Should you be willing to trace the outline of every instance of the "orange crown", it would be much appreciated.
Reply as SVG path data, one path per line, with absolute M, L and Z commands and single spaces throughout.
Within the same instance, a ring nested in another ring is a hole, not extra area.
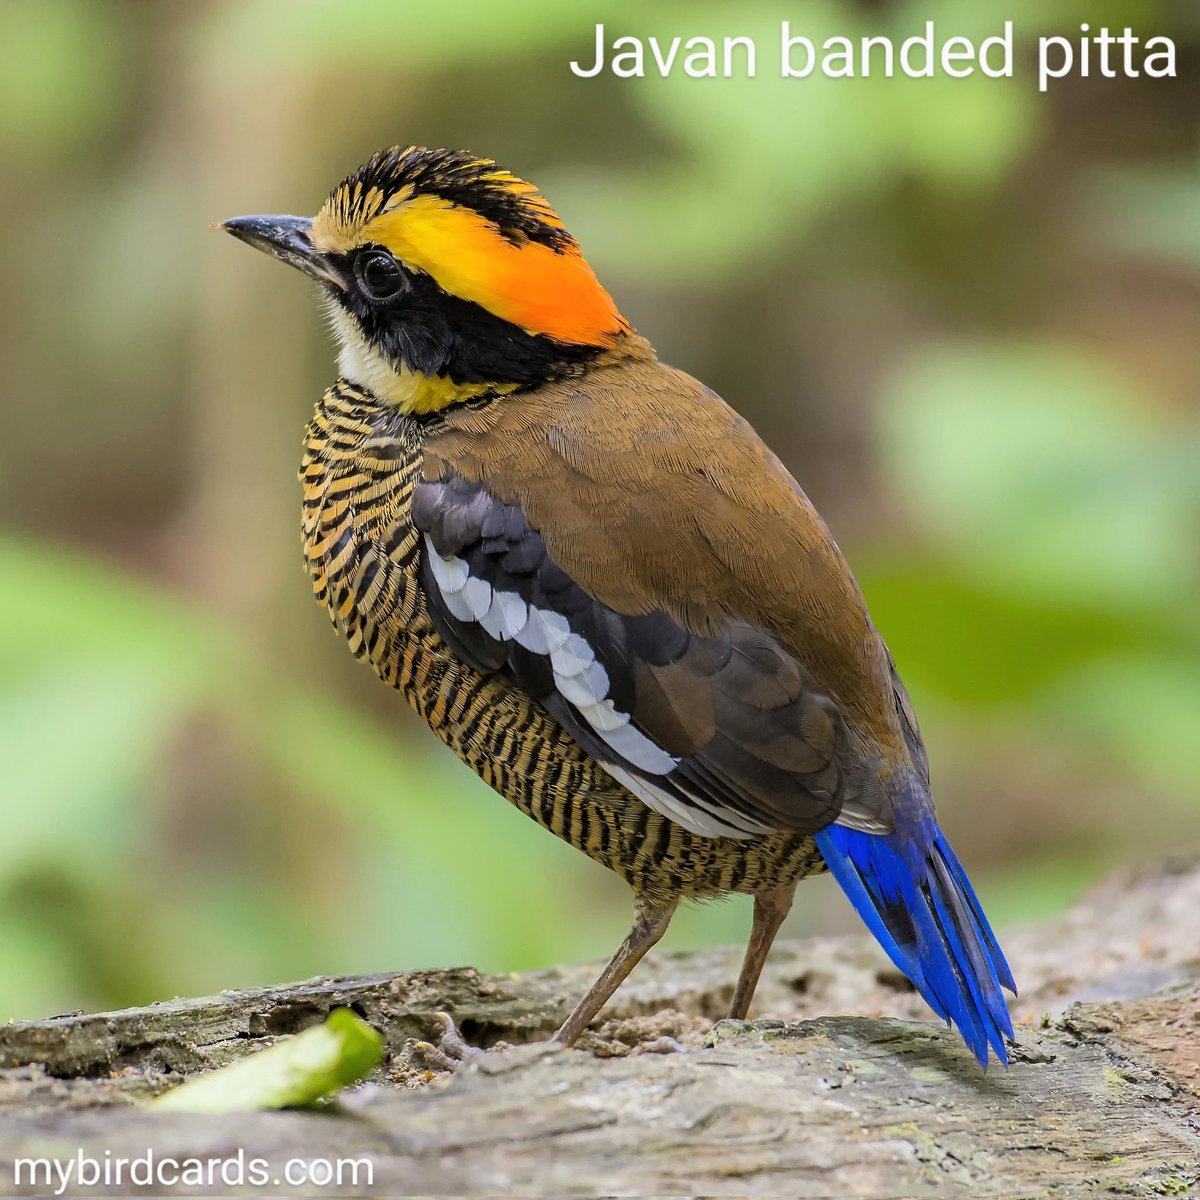
M 412 148 L 382 151 L 335 189 L 313 222 L 312 241 L 322 252 L 344 253 L 367 244 L 381 245 L 412 269 L 426 273 L 447 293 L 477 304 L 527 332 L 579 345 L 606 345 L 630 329 L 553 209 L 533 185 L 485 160 L 461 152 Z

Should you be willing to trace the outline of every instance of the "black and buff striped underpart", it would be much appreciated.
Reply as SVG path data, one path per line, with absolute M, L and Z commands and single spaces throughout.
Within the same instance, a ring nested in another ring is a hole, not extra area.
M 456 518 L 422 476 L 426 441 L 437 430 L 437 419 L 406 416 L 343 380 L 323 396 L 307 431 L 302 469 L 304 552 L 316 595 L 359 659 L 369 662 L 383 680 L 400 690 L 437 736 L 493 788 L 535 821 L 626 879 L 643 898 L 702 897 L 779 888 L 824 868 L 811 836 L 776 832 L 763 835 L 753 815 L 714 807 L 682 811 L 664 783 L 646 785 L 655 768 L 670 770 L 671 755 L 637 732 L 588 639 L 572 632 L 565 614 L 504 595 L 482 581 L 470 585 L 469 550 L 460 539 L 433 545 Z M 519 651 L 525 672 L 550 682 L 530 692 L 496 662 L 495 645 L 508 657 Z

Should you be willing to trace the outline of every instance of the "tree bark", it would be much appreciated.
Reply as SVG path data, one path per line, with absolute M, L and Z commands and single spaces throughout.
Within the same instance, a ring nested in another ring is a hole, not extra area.
M 1115 876 L 1055 923 L 1009 932 L 1005 940 L 1024 992 L 1014 1006 L 1018 1030 L 1010 1068 L 981 1071 L 953 1033 L 930 1021 L 920 1001 L 865 938 L 781 942 L 767 965 L 752 1021 L 713 1024 L 730 1002 L 741 949 L 650 955 L 574 1051 L 544 1042 L 594 976 L 595 966 L 556 969 L 522 976 L 483 976 L 469 969 L 327 979 L 95 1015 L 76 1015 L 0 1027 L 0 1185 L 8 1195 L 54 1191 L 16 1159 L 132 1158 L 265 1159 L 276 1184 L 260 1189 L 237 1181 L 171 1189 L 173 1194 L 309 1194 L 281 1180 L 287 1160 L 362 1159 L 355 1186 L 308 1188 L 325 1194 L 766 1195 L 861 1197 L 1200 1195 L 1200 857 Z M 190 1074 L 227 1063 L 319 1021 L 337 1006 L 350 1006 L 383 1033 L 389 1055 L 372 1080 L 318 1111 L 196 1117 L 147 1111 L 138 1102 Z M 467 1041 L 495 1049 L 449 1077 L 425 1069 L 411 1042 L 434 1037 L 441 1010 L 450 1011 Z M 88 1194 L 129 1194 L 128 1183 L 88 1188 Z

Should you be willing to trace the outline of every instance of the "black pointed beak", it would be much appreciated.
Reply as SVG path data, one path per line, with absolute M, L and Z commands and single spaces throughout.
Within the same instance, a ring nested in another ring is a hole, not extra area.
M 319 282 L 333 285 L 344 290 L 347 286 L 344 275 L 313 246 L 310 236 L 312 222 L 309 218 L 286 215 L 253 215 L 233 218 L 223 222 L 217 227 L 238 239 L 302 271 Z

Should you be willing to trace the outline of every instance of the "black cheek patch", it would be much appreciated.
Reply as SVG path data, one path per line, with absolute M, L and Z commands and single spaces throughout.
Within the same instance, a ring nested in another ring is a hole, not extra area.
M 492 313 L 479 304 L 450 295 L 424 272 L 408 271 L 409 287 L 390 303 L 374 303 L 353 289 L 336 298 L 355 317 L 367 341 L 396 365 L 427 376 L 443 375 L 456 384 L 498 383 L 524 387 L 535 386 L 577 373 L 600 353 L 601 347 L 560 342 L 542 334 L 531 334 Z M 350 256 L 335 256 L 335 265 L 348 269 Z

